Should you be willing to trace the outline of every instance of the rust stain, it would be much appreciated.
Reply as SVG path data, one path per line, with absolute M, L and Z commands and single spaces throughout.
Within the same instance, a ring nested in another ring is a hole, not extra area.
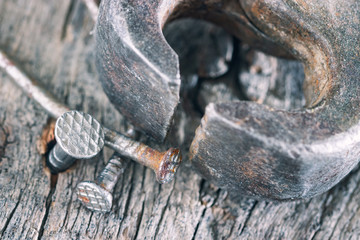
M 49 146 L 54 144 L 55 138 L 54 132 L 56 120 L 52 118 L 51 118 L 49 119 L 48 119 L 47 123 L 44 128 L 42 132 L 41 136 L 37 141 L 37 149 L 39 153 L 39 154 L 44 155 L 48 152 L 50 148 Z
M 80 200 L 86 203 L 89 203 L 90 201 L 87 197 L 79 195 L 78 198 L 82 199 Z
M 158 169 L 160 165 L 162 159 L 166 153 L 167 152 L 163 153 L 158 151 L 146 146 L 146 145 L 141 144 L 136 150 L 136 154 L 141 164 L 142 163 L 144 165 L 153 169 Z

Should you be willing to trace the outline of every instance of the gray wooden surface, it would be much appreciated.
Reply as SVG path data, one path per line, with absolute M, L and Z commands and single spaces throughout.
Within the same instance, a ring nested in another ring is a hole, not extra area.
M 111 152 L 106 150 L 98 160 L 78 162 L 73 168 L 51 179 L 48 171 L 44 166 L 44 159 L 38 154 L 36 144 L 48 119 L 48 115 L 34 102 L 21 92 L 6 74 L 0 71 L 0 231 L 1 239 L 178 239 L 360 239 L 360 172 L 355 170 L 332 190 L 310 200 L 284 203 L 271 203 L 242 198 L 233 199 L 224 191 L 216 188 L 197 175 L 186 158 L 174 181 L 166 185 L 160 185 L 155 182 L 155 176 L 152 171 L 134 163 L 129 163 L 115 190 L 113 211 L 108 214 L 91 213 L 75 201 L 74 189 L 77 183 L 83 180 L 93 180 L 104 165 Z M 39 80 L 61 100 L 72 108 L 90 113 L 107 126 L 122 131 L 126 131 L 126 124 L 122 118 L 109 103 L 98 82 L 94 61 L 94 39 L 91 33 L 94 23 L 84 5 L 78 0 L 0 0 L 0 48 L 19 64 L 28 75 Z M 185 152 L 193 131 L 200 121 L 182 117 L 182 127 L 173 132 L 173 144 L 183 144 Z

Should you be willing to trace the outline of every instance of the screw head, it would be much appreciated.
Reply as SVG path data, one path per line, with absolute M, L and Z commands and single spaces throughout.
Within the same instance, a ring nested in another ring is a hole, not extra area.
M 64 152 L 65 152 L 70 156 L 77 159 L 86 159 L 91 158 L 95 156 L 100 152 L 104 145 L 104 132 L 99 122 L 90 115 L 79 111 L 70 111 L 65 113 L 57 119 L 55 127 L 55 137 L 57 142 L 60 146 Z
M 78 200 L 88 209 L 93 211 L 108 212 L 111 210 L 113 197 L 111 193 L 107 191 L 99 185 L 93 182 L 89 181 L 84 181 L 79 184 L 76 188 L 76 192 Z

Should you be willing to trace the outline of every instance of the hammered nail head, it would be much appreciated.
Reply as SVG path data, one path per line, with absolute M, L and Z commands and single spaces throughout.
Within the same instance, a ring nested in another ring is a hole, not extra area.
M 64 113 L 57 121 L 55 128 L 55 137 L 57 142 L 63 150 L 65 152 L 69 155 L 75 158 L 80 159 L 86 159 L 91 158 L 95 156 L 100 152 L 104 145 L 104 132 L 99 122 L 90 115 L 89 114 L 77 111 L 72 111 Z
M 81 182 L 76 188 L 76 192 L 78 200 L 87 208 L 90 210 L 94 211 L 107 212 L 111 211 L 113 197 L 112 197 L 111 193 L 110 193 L 95 183 L 90 181 L 85 181 L 87 182 Z

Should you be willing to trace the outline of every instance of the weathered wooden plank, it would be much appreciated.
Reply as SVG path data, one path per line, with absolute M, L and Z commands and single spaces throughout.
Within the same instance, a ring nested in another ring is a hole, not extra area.
M 186 158 L 173 183 L 165 185 L 156 184 L 154 172 L 134 163 L 129 163 L 115 190 L 113 211 L 108 214 L 91 213 L 75 201 L 74 188 L 79 181 L 92 180 L 100 171 L 111 152 L 106 150 L 100 157 L 99 161 L 79 162 L 71 169 L 59 175 L 55 184 L 51 188 L 49 172 L 44 167 L 44 161 L 36 151 L 36 142 L 47 120 L 47 115 L 40 107 L 21 92 L 4 73 L 0 73 L 0 231 L 1 239 L 43 238 L 48 239 L 229 239 L 342 239 L 359 238 L 360 196 L 359 192 L 360 172 L 356 169 L 338 185 L 328 192 L 310 200 L 277 204 L 262 202 L 244 198 L 232 199 L 227 193 L 212 186 L 197 175 Z M 94 62 L 94 39 L 90 33 L 94 25 L 89 13 L 80 1 L 32 0 L 0 1 L 0 47 L 20 65 L 27 74 L 39 80 L 67 105 L 90 113 L 107 126 L 124 132 L 127 126 L 122 118 L 109 103 L 98 82 Z M 185 116 L 180 108 L 178 116 L 182 116 L 182 126 L 178 126 L 173 133 L 174 137 L 172 141 L 179 143 L 183 140 L 185 152 L 199 120 L 195 120 Z

